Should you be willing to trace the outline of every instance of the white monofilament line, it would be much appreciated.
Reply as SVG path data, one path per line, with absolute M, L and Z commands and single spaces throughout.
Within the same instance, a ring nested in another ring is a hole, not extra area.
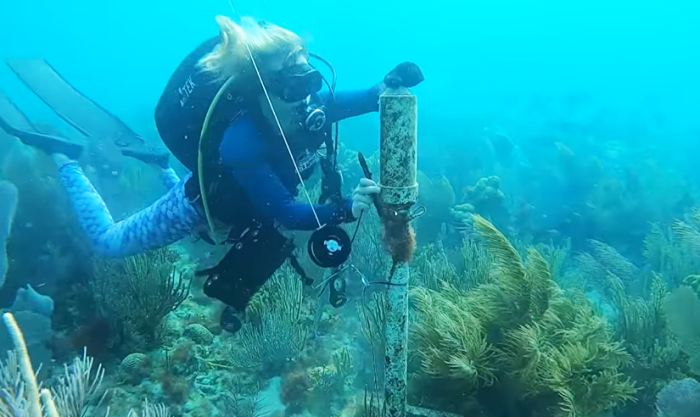
M 258 77 L 271 110 L 288 152 L 305 195 L 313 213 L 319 228 L 323 226 L 322 225 L 317 214 L 312 200 L 299 170 L 293 154 L 275 110 L 255 60 L 247 42 L 243 42 L 247 51 Z M 234 8 L 231 0 L 228 0 L 230 6 L 233 13 L 237 13 Z

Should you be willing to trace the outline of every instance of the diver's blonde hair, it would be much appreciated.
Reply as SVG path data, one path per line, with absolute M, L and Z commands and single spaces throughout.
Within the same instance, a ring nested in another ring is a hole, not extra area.
M 200 68 L 212 74 L 217 81 L 225 80 L 233 76 L 240 76 L 250 63 L 249 48 L 260 70 L 264 71 L 269 69 L 280 68 L 289 60 L 300 55 L 309 56 L 304 41 L 296 34 L 288 30 L 272 24 L 266 23 L 264 27 L 251 17 L 243 17 L 238 25 L 226 16 L 216 16 L 220 31 L 221 42 L 214 50 L 199 61 Z

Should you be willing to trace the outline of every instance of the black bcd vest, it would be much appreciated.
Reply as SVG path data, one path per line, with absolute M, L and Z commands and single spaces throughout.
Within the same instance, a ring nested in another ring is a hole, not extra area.
M 170 78 L 156 107 L 155 120 L 158 131 L 165 144 L 179 161 L 192 172 L 196 173 L 199 142 L 200 136 L 209 107 L 226 80 L 216 80 L 209 74 L 198 67 L 198 62 L 215 48 L 221 39 L 217 36 L 204 42 L 185 58 Z M 246 107 L 244 91 L 237 92 L 225 94 L 220 100 L 210 121 L 208 134 L 215 138 L 220 138 L 237 113 Z

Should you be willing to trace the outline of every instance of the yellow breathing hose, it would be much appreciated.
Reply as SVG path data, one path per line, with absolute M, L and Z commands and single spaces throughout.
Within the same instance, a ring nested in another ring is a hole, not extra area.
M 215 109 L 221 98 L 233 81 L 235 77 L 231 76 L 222 86 L 217 93 L 209 107 L 203 124 L 198 143 L 198 148 L 197 169 L 200 192 L 204 209 L 205 215 L 212 239 L 217 244 L 219 244 L 214 226 L 214 220 L 211 214 L 209 204 L 208 193 L 205 187 L 204 176 L 204 165 L 202 147 L 205 137 L 208 132 L 211 117 Z

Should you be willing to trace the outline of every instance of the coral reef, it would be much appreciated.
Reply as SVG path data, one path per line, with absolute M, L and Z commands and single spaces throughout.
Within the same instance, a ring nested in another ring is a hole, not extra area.
M 658 411 L 657 417 L 693 417 L 700 414 L 700 383 L 693 379 L 687 378 L 671 382 L 662 389 L 658 395 L 657 400 L 656 407 Z
M 0 177 L 10 182 L 16 187 L 19 197 L 16 207 L 12 232 L 7 241 L 7 256 L 10 261 L 4 286 L 4 291 L 0 292 L 0 302 L 7 306 L 11 303 L 17 288 L 30 284 L 35 287 L 43 285 L 42 290 L 56 301 L 63 301 L 69 287 L 75 283 L 90 277 L 90 264 L 84 261 L 91 258 L 89 243 L 76 222 L 68 197 L 56 178 L 56 170 L 50 157 L 34 151 L 18 143 L 10 149 L 4 163 L 0 168 Z M 56 309 L 63 309 L 65 304 L 61 302 Z M 63 317 L 55 317 L 56 322 L 60 322 Z
M 109 321 L 111 329 L 120 339 L 119 348 L 127 352 L 149 350 L 157 346 L 162 332 L 161 324 L 166 315 L 178 307 L 188 297 L 191 280 L 190 273 L 186 271 L 179 271 L 172 264 L 178 260 L 178 254 L 167 247 L 120 260 L 96 260 L 96 270 L 92 284 L 93 293 L 101 315 Z
M 418 203 L 426 207 L 426 213 L 416 221 L 416 228 L 418 232 L 418 243 L 422 244 L 434 242 L 444 234 L 443 230 L 449 225 L 456 221 L 453 215 L 452 209 L 456 203 L 456 196 L 449 180 L 444 175 L 435 180 L 430 178 L 424 173 L 419 170 L 418 175 L 419 194 Z
M 419 200 L 428 212 L 416 221 L 418 246 L 412 261 L 409 382 L 410 402 L 466 415 L 496 417 L 593 417 L 605 415 L 636 417 L 696 415 L 697 377 L 700 373 L 700 337 L 697 331 L 700 281 L 700 210 L 686 213 L 698 194 L 672 170 L 650 157 L 627 161 L 605 155 L 602 146 L 608 139 L 564 129 L 529 141 L 518 131 L 518 149 L 504 132 L 492 131 L 488 139 L 499 163 L 485 162 L 490 152 L 467 138 L 432 150 L 433 160 L 420 159 Z M 0 152 L 4 177 L 15 184 L 21 196 L 12 234 L 7 242 L 9 269 L 3 295 L 9 307 L 18 288 L 23 288 L 11 310 L 25 330 L 32 360 L 45 363 L 38 377 L 51 392 L 61 416 L 100 416 L 108 404 L 112 415 L 126 415 L 130 409 L 143 407 L 142 415 L 271 417 L 364 417 L 380 415 L 376 400 L 383 387 L 385 296 L 383 284 L 392 262 L 384 247 L 380 220 L 375 210 L 365 213 L 361 222 L 342 226 L 355 239 L 346 274 L 348 307 L 332 310 L 318 288 L 304 287 L 295 272 L 286 265 L 252 298 L 242 330 L 234 336 L 222 330 L 219 321 L 222 304 L 203 295 L 200 278 L 190 276 L 192 267 L 215 263 L 223 248 L 189 242 L 124 260 L 93 260 L 48 158 L 16 144 L 10 152 Z M 156 172 L 140 163 L 101 164 L 99 156 L 82 165 L 118 219 L 159 195 Z M 344 177 L 343 190 L 347 195 L 364 174 L 357 163 L 357 153 L 341 146 L 339 162 Z M 306 273 L 318 285 L 328 273 L 310 262 L 302 243 L 296 253 Z M 1 378 L 11 396 L 17 394 L 18 368 L 8 363 Z M 52 298 L 56 308 L 30 308 L 33 287 Z M 305 181 L 314 202 L 321 192 L 317 173 Z M 68 391 L 80 386 L 95 395 L 72 397 Z M 371 172 L 378 173 L 378 153 L 367 158 Z M 413 235 L 399 234 L 393 243 L 412 242 Z M 294 232 L 295 239 L 304 243 L 310 232 Z M 106 367 L 94 371 L 91 357 Z M 305 193 L 297 198 L 306 205 Z
M 89 415 L 98 415 L 95 410 L 100 410 L 109 392 L 102 385 L 105 372 L 100 365 L 93 370 L 93 359 L 84 352 L 82 357 L 76 357 L 71 365 L 64 368 L 64 374 L 47 388 L 38 385 L 33 366 L 27 354 L 23 333 L 11 313 L 5 313 L 2 318 L 13 341 L 14 349 L 9 351 L 7 359 L 0 364 L 0 388 L 4 394 L 0 398 L 0 411 L 2 415 L 15 417 L 26 416 L 42 417 L 42 409 L 46 409 L 46 415 L 54 417 L 81 417 Z M 142 416 L 156 415 L 166 417 L 170 415 L 168 407 L 162 404 L 152 405 L 143 400 Z M 129 411 L 129 417 L 138 415 L 133 409 Z M 105 416 L 109 414 L 109 409 L 101 411 Z
M 473 238 L 465 238 L 456 250 L 447 250 L 440 243 L 427 245 L 421 248 L 412 265 L 416 270 L 412 276 L 413 284 L 437 291 L 442 288 L 443 283 L 447 283 L 460 290 L 466 291 L 481 284 L 486 283 L 489 279 L 491 264 L 493 260 L 491 254 Z
M 667 321 L 667 312 L 664 307 L 668 297 L 667 286 L 661 276 L 653 273 L 646 293 L 640 296 L 626 294 L 622 281 L 609 271 L 607 277 L 610 284 L 613 304 L 617 313 L 614 330 L 617 336 L 634 359 L 624 367 L 625 374 L 630 376 L 637 387 L 637 402 L 629 407 L 629 412 L 639 415 L 650 415 L 654 410 L 654 400 L 661 386 L 672 379 L 684 377 L 688 373 L 687 357 L 683 354 Z
M 303 290 L 301 281 L 290 266 L 285 266 L 275 273 L 259 293 L 254 296 L 247 311 L 249 321 L 236 335 L 229 352 L 230 361 L 234 366 L 245 369 L 257 369 L 269 378 L 278 375 L 292 361 L 300 355 L 305 345 L 309 330 L 306 324 L 300 320 L 303 306 Z
M 462 413 L 474 405 L 475 399 L 481 407 L 496 408 L 505 415 L 517 416 L 526 408 L 538 415 L 565 416 L 594 415 L 635 399 L 635 387 L 621 372 L 632 358 L 609 330 L 605 319 L 595 314 L 593 307 L 580 295 L 564 293 L 552 279 L 548 265 L 539 252 L 533 248 L 529 249 L 527 260 L 523 262 L 515 249 L 502 234 L 483 218 L 476 216 L 475 223 L 493 260 L 489 280 L 468 291 L 462 291 L 445 281 L 439 291 L 418 287 L 413 289 L 411 296 L 416 308 L 415 321 L 411 331 L 414 354 L 420 364 L 418 375 L 429 380 L 446 380 L 453 394 L 464 399 L 454 410 Z M 499 401 L 487 401 L 488 396 Z
M 624 412 L 629 415 L 653 415 L 657 393 L 670 381 L 687 377 L 697 362 L 692 360 L 696 335 L 690 321 L 700 302 L 691 287 L 676 287 L 681 281 L 690 285 L 694 284 L 693 274 L 681 279 L 688 271 L 693 271 L 697 261 L 688 244 L 696 233 L 693 228 L 685 223 L 676 222 L 673 233 L 659 225 L 653 225 L 644 243 L 644 255 L 648 263 L 641 268 L 635 265 L 610 246 L 598 241 L 591 241 L 592 254 L 583 253 L 577 256 L 577 266 L 590 291 L 602 295 L 596 302 L 603 308 L 609 301 L 612 310 L 605 313 L 612 319 L 616 336 L 634 359 L 624 367 L 624 372 L 634 381 L 637 388 L 637 402 L 628 406 Z
M 667 316 L 669 326 L 677 338 L 681 348 L 685 354 L 689 357 L 688 367 L 696 374 L 700 374 L 700 330 L 697 325 L 700 315 L 700 300 L 692 288 L 686 286 L 682 286 L 677 288 L 665 298 L 663 309 Z
M 500 178 L 496 176 L 492 176 L 479 179 L 474 187 L 468 187 L 462 200 L 462 204 L 468 204 L 474 208 L 474 212 L 485 217 L 502 217 L 504 213 L 504 209 L 505 196 L 503 192 L 500 188 L 501 184 Z
M 652 269 L 661 274 L 671 287 L 677 286 L 690 275 L 700 273 L 700 258 L 693 242 L 696 242 L 697 231 L 688 223 L 677 221 L 674 227 L 667 227 L 658 223 L 652 224 L 651 228 L 644 241 L 644 258 Z

